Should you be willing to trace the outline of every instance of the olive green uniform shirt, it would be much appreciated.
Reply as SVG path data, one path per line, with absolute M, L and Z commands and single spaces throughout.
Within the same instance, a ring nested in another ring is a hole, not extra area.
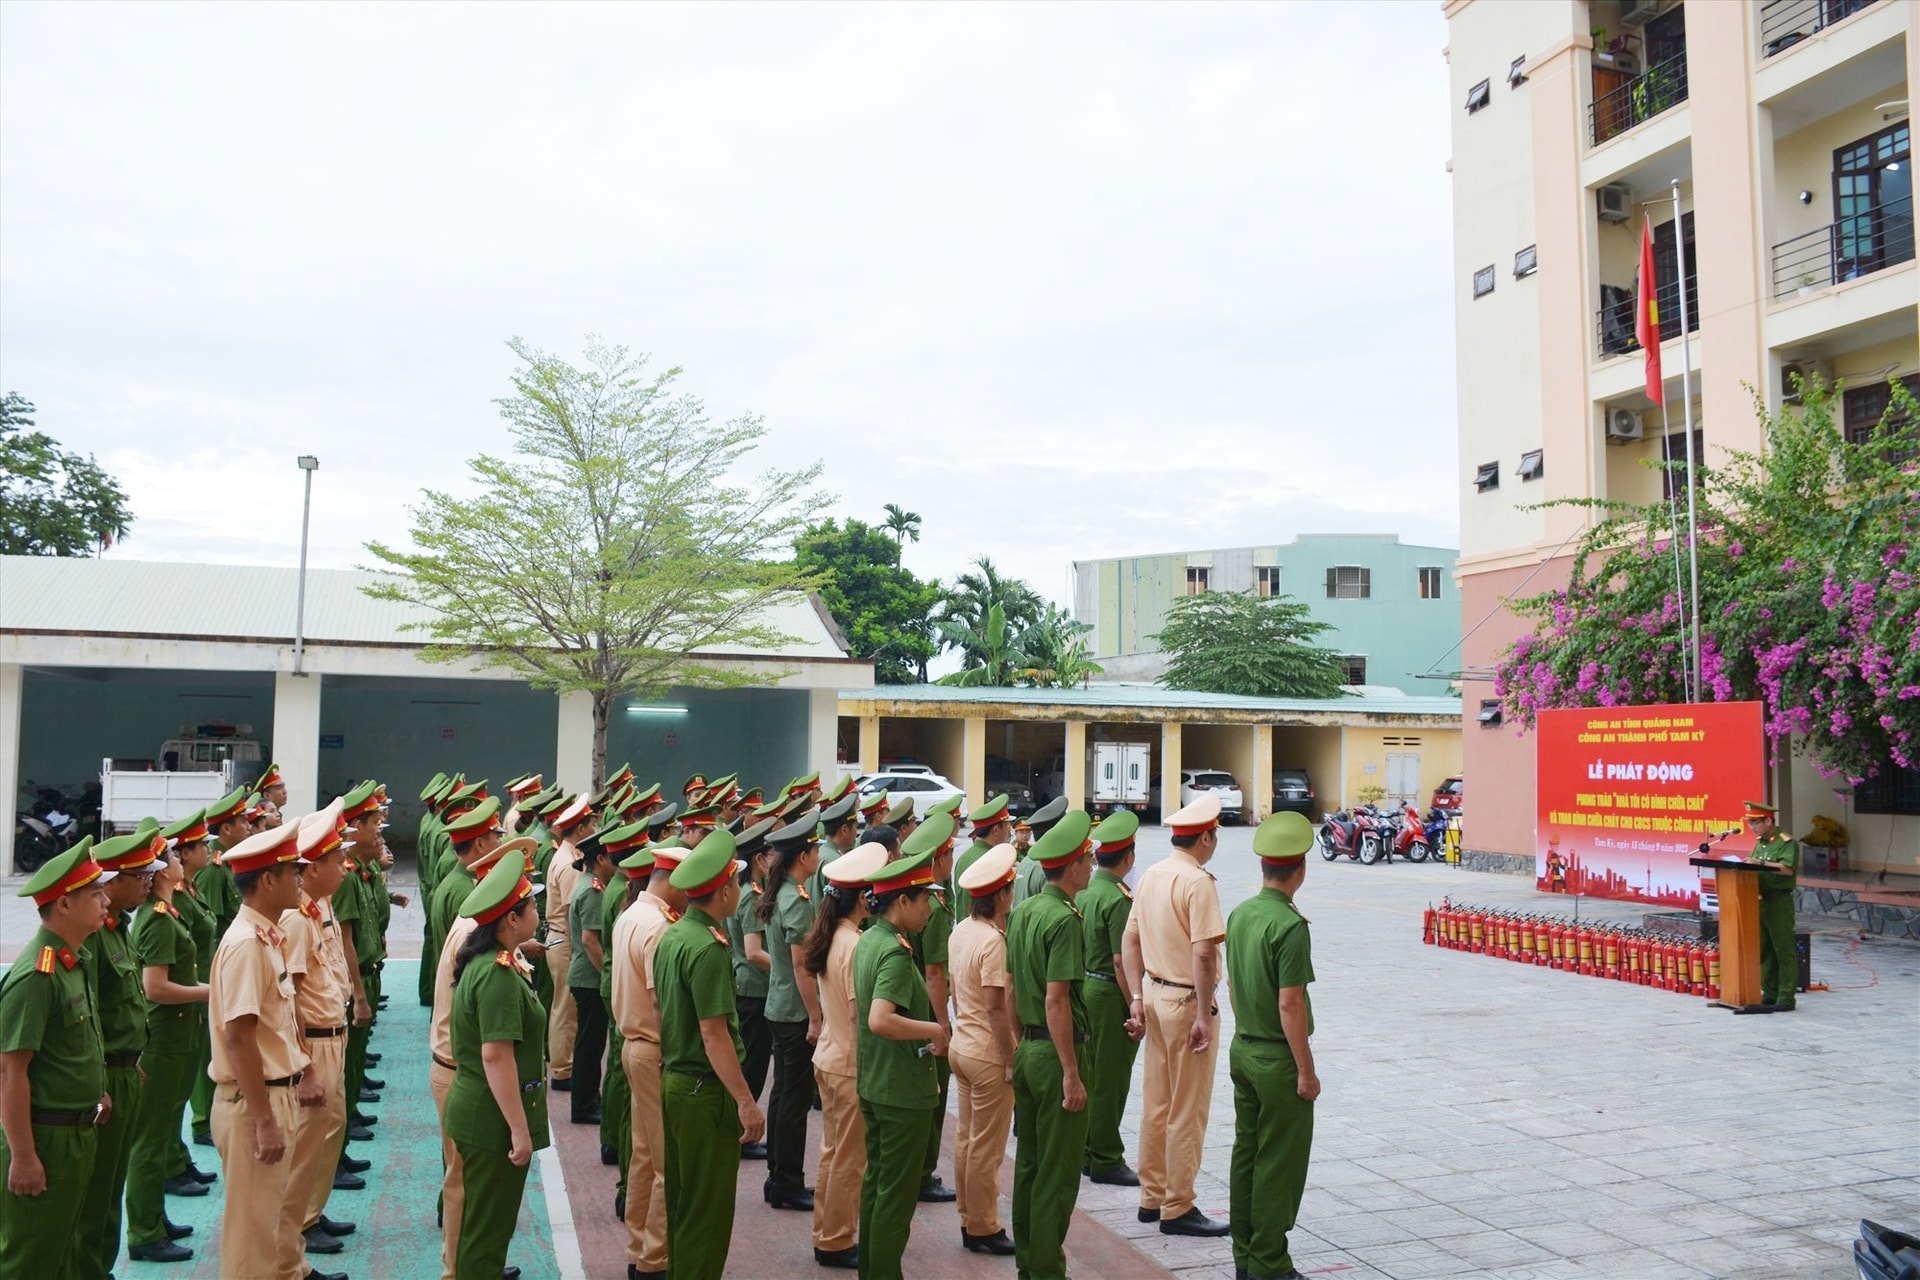
M 815 906 L 810 894 L 800 883 L 788 878 L 778 888 L 775 909 L 766 927 L 766 944 L 771 960 L 765 1016 L 770 1022 L 806 1022 L 809 1014 L 799 994 L 790 948 L 803 945 L 813 923 Z
M 937 884 L 928 890 L 935 900 L 926 928 L 918 934 L 910 935 L 915 963 L 924 978 L 928 965 L 939 965 L 944 968 L 949 962 L 950 941 L 955 921 L 946 886 Z
M 1313 1029 L 1311 999 L 1304 989 L 1313 981 L 1308 924 L 1288 895 L 1273 887 L 1263 887 L 1260 893 L 1237 906 L 1228 921 L 1226 933 L 1226 963 L 1237 1037 L 1261 1042 L 1285 1043 L 1278 1007 L 1279 991 L 1289 987 L 1302 987 L 1306 1002 L 1309 1035 Z
M 745 947 L 746 935 L 754 933 L 761 934 L 764 946 L 766 926 L 758 917 L 757 911 L 763 892 L 758 883 L 743 887 L 736 910 L 729 919 L 727 929 L 734 975 L 736 994 L 741 997 L 765 999 L 769 990 L 769 974 L 748 961 Z
M 700 1031 L 701 1020 L 725 1016 L 737 1061 L 744 1061 L 744 1046 L 739 1030 L 727 936 L 710 916 L 696 907 L 692 907 L 661 934 L 654 956 L 654 994 L 661 1025 L 662 1070 L 704 1075 L 714 1074 Z
M 485 1151 L 506 1155 L 511 1146 L 509 1126 L 493 1096 L 485 1073 L 482 1045 L 489 1042 L 512 1042 L 521 1100 L 533 1149 L 550 1146 L 546 1091 L 544 1086 L 546 1017 L 526 973 L 511 951 L 502 950 L 471 960 L 454 984 L 449 1032 L 457 1071 L 446 1098 L 445 1126 L 448 1138 Z
M 930 997 L 910 940 L 888 920 L 877 917 L 862 934 L 853 955 L 853 976 L 856 1031 L 857 1096 L 878 1105 L 929 1110 L 939 1105 L 939 1079 L 929 1040 L 897 1040 L 875 1035 L 869 1026 L 872 1001 L 885 998 L 906 1018 L 922 1021 L 934 1020 Z
M 219 935 L 216 919 L 196 892 L 183 885 L 181 891 L 175 894 L 173 904 L 188 929 L 194 945 L 197 982 L 203 984 L 208 982 Z
M 1777 866 L 1781 871 L 1763 873 L 1759 878 L 1759 892 L 1762 897 L 1789 896 L 1797 883 L 1797 873 L 1800 862 L 1800 849 L 1797 841 L 1776 831 L 1774 835 L 1757 842 L 1749 857 L 1749 861 L 1764 862 Z
M 1086 1035 L 1088 1024 L 1082 990 L 1085 979 L 1084 924 L 1081 916 L 1058 883 L 1048 883 L 1037 893 L 1014 908 L 1007 927 L 1008 971 L 1014 985 L 1017 1016 L 1022 1026 L 1046 1027 L 1047 983 L 1068 982 L 1072 1024 L 1076 1035 Z
M 970 909 L 970 894 L 959 885 L 960 878 L 980 856 L 990 851 L 990 847 L 982 840 L 976 838 L 954 861 L 950 885 L 950 894 L 952 901 L 952 915 L 956 924 Z
M 599 928 L 603 956 L 610 954 L 615 924 L 624 907 L 628 880 L 624 874 L 618 873 L 605 885 L 602 894 Z M 613 965 L 606 962 L 597 975 L 600 994 L 609 1004 L 610 1011 Z M 619 1032 L 616 1025 L 613 1029 L 615 1035 Z
M 194 883 L 201 903 L 213 917 L 215 924 L 215 938 L 222 936 L 237 916 L 241 902 L 239 891 L 230 870 L 216 859 L 195 874 Z
M 1122 954 L 1122 940 L 1132 907 L 1132 893 L 1121 877 L 1103 869 L 1095 869 L 1087 887 L 1074 897 L 1073 904 L 1082 914 L 1086 971 L 1114 976 L 1112 956 Z
M 169 982 L 190 987 L 200 983 L 197 949 L 189 926 L 174 905 L 158 899 L 149 899 L 135 914 L 130 938 L 140 967 L 166 967 Z M 147 1036 L 157 1045 L 179 1046 L 196 1044 L 198 1015 L 205 1006 L 193 1003 L 175 1004 L 151 1003 L 146 1009 Z M 186 895 L 176 892 L 175 902 Z
M 35 1110 L 90 1111 L 106 1092 L 103 1041 L 94 996 L 83 958 L 49 930 L 38 928 L 0 983 L 0 1053 L 26 1051 L 34 1054 L 28 1068 L 30 1106 Z
M 139 962 L 132 943 L 130 916 L 122 914 L 109 916 L 109 923 L 94 935 L 82 954 L 94 987 L 103 1051 L 107 1054 L 139 1053 L 145 1047 L 147 1036 L 147 1013 Z
M 568 907 L 568 921 L 570 945 L 567 985 L 571 988 L 598 989 L 600 973 L 595 967 L 584 943 L 586 931 L 600 933 L 598 912 L 604 904 L 604 884 L 592 876 L 581 876 Z M 607 937 L 601 939 L 603 956 L 606 950 Z

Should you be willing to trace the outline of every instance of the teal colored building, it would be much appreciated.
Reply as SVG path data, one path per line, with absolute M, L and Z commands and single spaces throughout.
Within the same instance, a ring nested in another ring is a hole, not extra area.
M 1457 549 L 1403 544 L 1395 535 L 1301 535 L 1291 542 L 1248 547 L 1074 562 L 1074 617 L 1093 627 L 1092 649 L 1108 680 L 1154 680 L 1165 668 L 1154 640 L 1173 598 L 1208 591 L 1252 592 L 1262 596 L 1288 595 L 1308 605 L 1313 617 L 1333 627 L 1319 641 L 1347 656 L 1350 684 L 1397 688 L 1411 694 L 1432 695 L 1445 692 L 1444 683 L 1414 677 L 1417 672 L 1452 670 L 1461 633 L 1461 606 L 1454 580 Z

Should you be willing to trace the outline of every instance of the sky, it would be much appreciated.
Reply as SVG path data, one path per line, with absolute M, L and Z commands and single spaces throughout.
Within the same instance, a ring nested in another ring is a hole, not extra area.
M 317 454 L 309 563 L 324 568 L 368 563 L 367 539 L 404 543 L 419 488 L 462 489 L 467 457 L 511 448 L 493 401 L 509 391 L 509 337 L 576 359 L 590 333 L 650 355 L 717 418 L 764 416 L 763 466 L 825 464 L 823 513 L 877 520 L 891 501 L 924 517 L 907 566 L 949 580 L 980 554 L 1064 603 L 1074 559 L 1271 543 L 1314 532 L 1385 533 L 1450 547 L 1458 541 L 1444 21 L 1437 1 L 1365 4 L 219 5 L 9 3 L 0 8 L 0 382 L 37 404 L 39 428 L 105 464 L 129 492 L 136 523 L 114 557 L 292 565 L 299 557 L 302 453 Z

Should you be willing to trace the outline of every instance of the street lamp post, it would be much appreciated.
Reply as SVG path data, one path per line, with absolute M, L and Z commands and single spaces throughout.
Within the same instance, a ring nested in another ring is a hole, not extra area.
M 296 627 L 293 675 L 303 675 L 304 637 L 304 605 L 311 499 L 312 478 L 319 465 L 319 459 L 313 455 L 299 455 L 296 464 L 305 473 L 305 477 L 296 616 Z

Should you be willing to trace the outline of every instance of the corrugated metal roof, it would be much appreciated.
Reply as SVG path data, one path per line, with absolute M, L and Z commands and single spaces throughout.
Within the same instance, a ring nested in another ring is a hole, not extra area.
M 1224 710 L 1240 712 L 1392 714 L 1433 718 L 1459 718 L 1463 708 L 1459 698 L 1415 696 L 1376 686 L 1362 686 L 1366 691 L 1328 700 L 1263 698 L 1170 689 L 1149 685 L 1098 682 L 1089 687 L 1061 689 L 962 687 L 939 685 L 882 685 L 869 690 L 842 690 L 840 700 L 911 701 L 1031 705 L 1094 708 L 1109 707 L 1182 710 Z
M 0 558 L 0 628 L 31 632 L 158 635 L 187 638 L 291 641 L 295 627 L 298 569 L 294 568 L 27 556 Z M 357 570 L 310 569 L 306 578 L 305 631 L 308 642 L 420 645 L 426 633 L 402 628 L 431 618 L 430 610 L 373 598 L 360 589 L 382 576 Z M 705 652 L 788 658 L 842 658 L 846 655 L 809 599 L 801 597 L 768 609 L 762 621 L 794 640 L 767 654 L 742 646 L 712 646 Z

